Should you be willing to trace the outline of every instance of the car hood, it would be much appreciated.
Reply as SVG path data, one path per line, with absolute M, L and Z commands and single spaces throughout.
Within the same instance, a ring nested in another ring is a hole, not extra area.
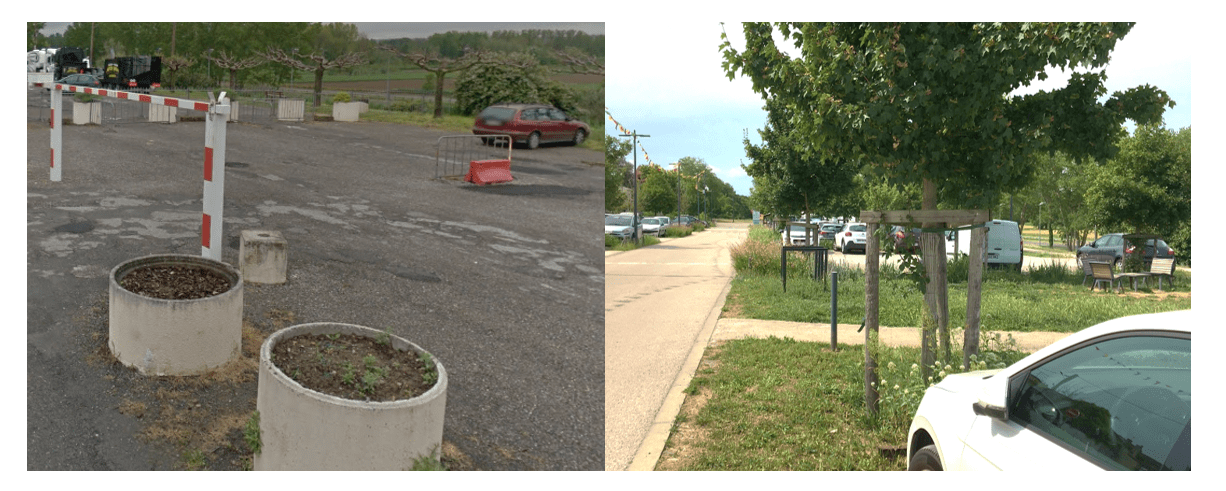
M 985 384 L 986 379 L 1000 372 L 1000 368 L 991 370 L 981 370 L 948 375 L 932 388 L 942 390 L 949 392 L 972 394 L 978 394 L 978 392 Z
M 618 225 L 605 225 L 605 232 L 620 231 L 625 229 L 629 229 L 632 227 L 627 225 L 626 226 Z

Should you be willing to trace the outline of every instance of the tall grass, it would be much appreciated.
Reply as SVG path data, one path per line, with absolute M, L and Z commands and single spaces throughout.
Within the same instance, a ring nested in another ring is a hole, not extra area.
M 980 305 L 980 324 L 982 330 L 1074 332 L 1113 318 L 1145 313 L 1191 309 L 1189 296 L 1121 295 L 1112 292 L 1092 291 L 1083 284 L 1084 274 L 1049 262 L 1023 273 L 1010 269 L 984 268 Z M 732 248 L 732 260 L 739 276 L 733 280 L 728 309 L 735 307 L 744 318 L 819 323 L 828 323 L 830 319 L 830 287 L 829 276 L 811 281 L 812 263 L 799 253 L 789 257 L 788 286 L 785 294 L 779 275 L 781 247 L 776 235 L 763 227 L 751 228 L 748 240 Z M 878 289 L 880 325 L 896 327 L 916 327 L 921 326 L 923 297 L 912 280 L 902 275 L 896 266 L 885 264 L 880 267 Z M 845 323 L 854 323 L 864 318 L 866 286 L 862 269 L 832 259 L 828 271 L 839 271 L 838 318 Z M 953 327 L 965 325 L 969 263 L 964 255 L 947 263 L 949 323 Z M 1190 292 L 1190 274 L 1177 270 L 1175 287 L 1164 286 L 1166 291 Z M 1152 293 L 1151 289 L 1141 288 L 1140 293 Z

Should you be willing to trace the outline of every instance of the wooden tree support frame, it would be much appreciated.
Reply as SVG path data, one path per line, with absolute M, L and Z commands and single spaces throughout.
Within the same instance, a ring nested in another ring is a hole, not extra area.
M 957 227 L 986 223 L 989 219 L 988 210 L 909 210 L 895 211 L 861 210 L 859 220 L 867 225 L 867 238 L 865 262 L 866 299 L 865 308 L 865 403 L 870 415 L 878 414 L 877 365 L 874 355 L 879 327 L 879 264 L 880 244 L 875 231 L 881 225 L 907 225 L 922 224 L 925 228 L 934 226 Z M 963 367 L 969 366 L 970 356 L 978 353 L 982 275 L 983 261 L 970 261 L 968 276 L 967 311 L 967 323 L 964 336 Z M 974 228 L 971 235 L 970 258 L 983 257 L 986 228 Z M 929 363 L 934 342 L 930 333 L 923 333 L 924 363 Z M 943 329 L 947 329 L 947 320 L 939 318 L 945 314 L 937 314 Z M 944 268 L 939 268 L 940 273 L 944 275 Z

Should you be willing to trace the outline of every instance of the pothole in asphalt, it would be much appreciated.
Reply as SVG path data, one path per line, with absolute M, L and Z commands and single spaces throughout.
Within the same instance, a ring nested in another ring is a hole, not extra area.
M 63 232 L 79 234 L 86 233 L 93 230 L 94 226 L 93 221 L 86 221 L 74 222 L 58 226 L 53 230 L 57 232 Z
M 232 162 L 228 161 L 224 163 L 226 168 L 245 168 L 249 167 L 249 164 L 240 162 Z

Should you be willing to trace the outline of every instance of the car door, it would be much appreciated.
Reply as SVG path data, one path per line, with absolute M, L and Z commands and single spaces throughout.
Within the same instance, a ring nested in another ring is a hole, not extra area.
M 1190 336 L 1157 331 L 1108 336 L 1077 345 L 1014 375 L 1010 380 L 1007 421 L 978 415 L 967 435 L 961 462 L 966 468 L 998 468 L 1004 470 L 1042 470 L 1046 471 L 1092 469 L 1127 470 L 1190 470 L 1190 425 L 1191 401 Z

